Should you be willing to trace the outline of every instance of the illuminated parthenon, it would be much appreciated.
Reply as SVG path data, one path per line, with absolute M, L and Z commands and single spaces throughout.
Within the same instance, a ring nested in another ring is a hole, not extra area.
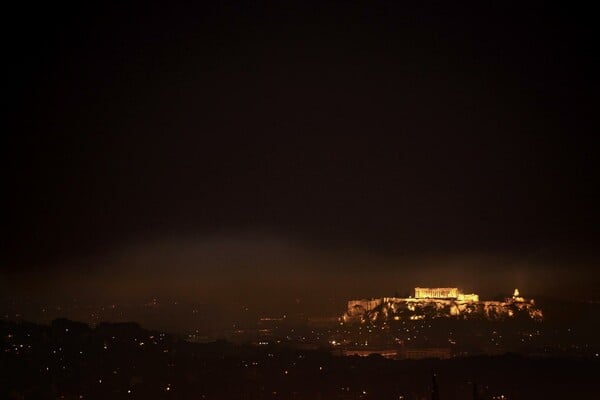
M 418 299 L 434 298 L 443 299 L 457 299 L 460 293 L 458 288 L 427 288 L 415 287 L 415 298 Z
M 479 296 L 476 294 L 465 294 L 457 288 L 425 288 L 415 287 L 415 299 L 452 299 L 462 301 L 479 301 Z

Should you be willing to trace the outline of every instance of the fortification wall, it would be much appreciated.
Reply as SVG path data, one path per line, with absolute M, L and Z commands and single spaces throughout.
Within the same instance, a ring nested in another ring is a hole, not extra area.
M 347 309 L 348 315 L 353 316 L 361 315 L 374 309 L 383 303 L 383 299 L 381 298 L 377 299 L 370 299 L 352 300 L 348 301 Z

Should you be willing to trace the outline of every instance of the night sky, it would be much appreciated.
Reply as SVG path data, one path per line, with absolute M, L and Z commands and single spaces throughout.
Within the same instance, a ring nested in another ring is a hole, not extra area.
M 307 299 L 383 296 L 421 286 L 457 286 L 486 295 L 511 292 L 517 285 L 524 293 L 598 295 L 598 163 L 593 139 L 598 130 L 598 58 L 595 15 L 583 6 L 551 6 L 541 2 L 425 5 L 415 2 L 226 2 L 179 5 L 170 4 L 85 2 L 14 5 L 5 10 L 5 127 L 2 143 L 4 205 L 0 287 L 15 294 L 42 298 L 60 295 L 134 298 L 165 294 L 212 302 L 228 293 L 252 297 L 260 304 L 288 296 Z

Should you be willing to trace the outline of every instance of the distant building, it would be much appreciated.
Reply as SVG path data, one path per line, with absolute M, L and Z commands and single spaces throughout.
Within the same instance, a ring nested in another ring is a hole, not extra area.
M 461 301 L 472 301 L 476 302 L 479 301 L 479 296 L 476 294 L 466 294 L 457 288 L 450 287 L 448 288 L 427 288 L 415 287 L 415 299 L 455 299 Z
M 525 302 L 525 301 L 524 297 L 520 296 L 519 290 L 516 288 L 514 291 L 513 295 L 512 297 L 512 301 L 517 302 Z M 507 299 L 507 301 L 510 301 L 511 299 Z
M 479 296 L 476 294 L 467 294 L 459 293 L 458 298 L 459 301 L 472 302 L 478 302 L 479 300 Z
M 425 299 L 429 298 L 438 299 L 457 299 L 460 293 L 458 288 L 427 288 L 415 287 L 415 299 Z

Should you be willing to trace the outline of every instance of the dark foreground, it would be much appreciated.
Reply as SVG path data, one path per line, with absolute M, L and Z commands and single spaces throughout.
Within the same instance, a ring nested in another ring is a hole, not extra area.
M 447 360 L 395 361 L 376 356 L 362 357 L 335 357 L 325 350 L 299 350 L 283 346 L 236 346 L 226 342 L 195 344 L 186 342 L 164 333 L 141 329 L 137 324 L 99 324 L 94 330 L 85 324 L 56 319 L 51 326 L 6 322 L 0 323 L 0 372 L 3 382 L 0 386 L 0 398 L 17 399 L 327 399 L 428 399 L 436 396 L 432 391 L 432 373 L 436 375 L 440 399 L 544 399 L 597 398 L 600 390 L 596 377 L 600 364 L 598 357 L 589 359 L 532 358 L 508 354 L 503 356 L 460 358 Z

